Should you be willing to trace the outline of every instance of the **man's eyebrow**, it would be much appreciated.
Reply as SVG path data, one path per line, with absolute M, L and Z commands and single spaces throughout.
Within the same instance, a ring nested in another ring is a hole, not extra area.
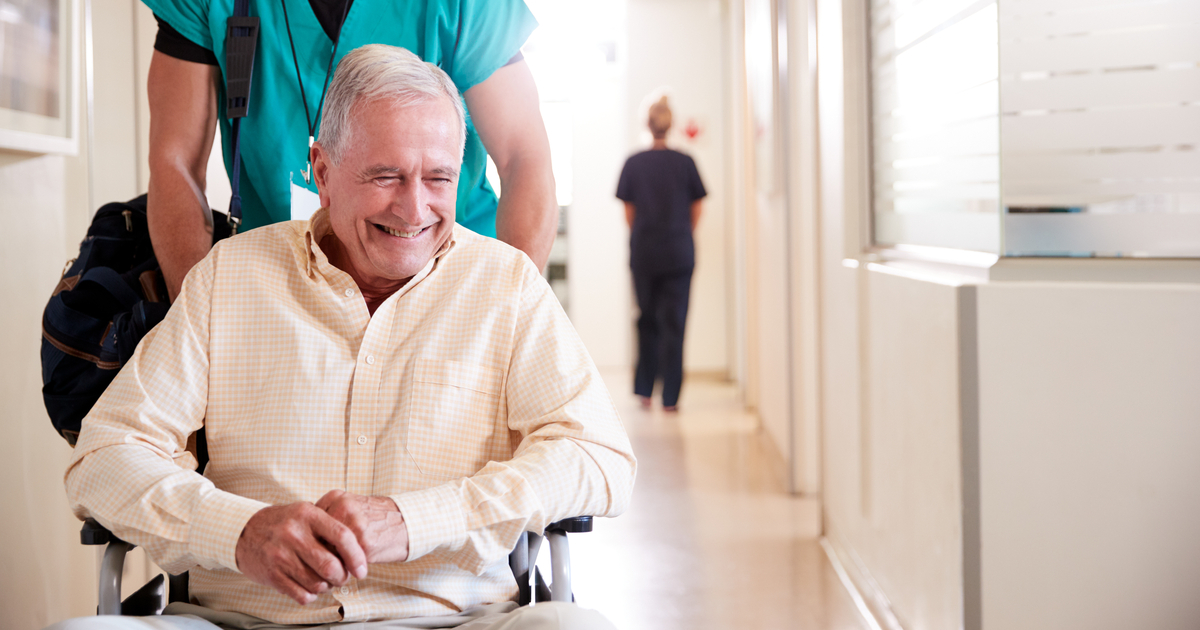
M 366 168 L 361 173 L 363 178 L 367 179 L 386 174 L 393 174 L 401 172 L 398 167 L 381 164 L 377 164 Z M 434 167 L 429 172 L 433 174 L 455 177 L 459 176 L 459 170 L 449 166 Z
M 399 167 L 391 166 L 381 164 L 377 164 L 366 168 L 361 173 L 364 178 L 371 178 L 379 175 L 399 172 Z

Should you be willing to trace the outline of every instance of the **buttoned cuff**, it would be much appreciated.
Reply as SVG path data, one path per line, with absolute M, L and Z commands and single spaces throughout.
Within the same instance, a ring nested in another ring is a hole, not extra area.
M 442 546 L 457 547 L 466 540 L 466 519 L 457 490 L 452 483 L 389 497 L 396 503 L 405 521 L 409 542 L 408 561 L 415 560 Z
M 196 511 L 189 532 L 189 552 L 208 569 L 223 568 L 238 571 L 235 549 L 246 524 L 254 514 L 271 505 L 224 491 L 214 489 L 204 495 Z

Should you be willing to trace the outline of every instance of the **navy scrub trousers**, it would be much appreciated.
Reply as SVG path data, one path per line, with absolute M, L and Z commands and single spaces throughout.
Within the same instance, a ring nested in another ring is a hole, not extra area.
M 651 397 L 657 375 L 662 375 L 662 403 L 665 408 L 677 405 L 683 378 L 683 342 L 693 269 L 689 268 L 683 271 L 667 273 L 646 273 L 633 269 L 633 282 L 640 313 L 637 324 L 638 332 L 638 358 L 635 374 L 634 391 L 637 396 Z

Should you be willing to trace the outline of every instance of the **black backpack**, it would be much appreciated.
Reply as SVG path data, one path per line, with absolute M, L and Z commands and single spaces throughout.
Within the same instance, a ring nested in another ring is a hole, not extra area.
M 81 422 L 132 354 L 143 336 L 163 319 L 169 309 L 168 294 L 152 247 L 147 222 L 147 194 L 131 200 L 106 204 L 98 210 L 80 247 L 79 256 L 69 263 L 44 312 L 41 356 L 43 372 L 43 398 L 54 428 L 74 447 L 79 435 Z M 229 216 L 213 210 L 214 242 L 234 234 L 241 222 L 240 173 L 240 119 L 248 115 L 253 66 L 259 29 L 259 17 L 249 15 L 249 0 L 235 0 L 234 15 L 227 19 L 225 113 L 231 120 L 233 155 Z M 203 430 L 197 434 L 197 447 L 204 451 Z
M 141 338 L 164 318 L 169 308 L 166 288 L 150 240 L 146 216 L 146 194 L 129 201 L 109 203 L 98 210 L 81 245 L 78 257 L 70 262 L 44 311 L 41 352 L 44 402 L 55 429 L 73 446 L 76 442 L 82 420 L 124 364 L 129 360 Z M 226 215 L 213 211 L 214 241 L 227 237 L 231 232 Z

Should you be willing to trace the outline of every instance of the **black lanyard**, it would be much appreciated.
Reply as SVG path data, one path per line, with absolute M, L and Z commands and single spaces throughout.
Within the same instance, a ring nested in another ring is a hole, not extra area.
M 306 184 L 311 183 L 311 148 L 314 142 L 316 128 L 319 123 L 324 100 L 331 76 L 332 66 L 337 54 L 341 31 L 348 13 L 351 0 L 345 0 L 341 19 L 338 25 L 338 29 L 333 41 L 333 47 L 327 67 L 326 75 L 316 118 L 311 117 L 308 107 L 301 74 L 290 27 L 286 6 L 287 0 L 281 0 L 285 23 L 297 76 L 301 97 L 305 112 L 306 124 L 309 132 L 308 143 L 309 152 L 305 155 L 306 163 L 306 170 L 302 172 Z
M 259 28 L 259 17 L 249 15 L 249 0 L 235 0 L 234 14 L 227 19 L 226 58 L 226 114 L 230 119 L 233 151 L 232 170 L 230 175 L 231 193 L 228 220 L 232 232 L 236 234 L 241 222 L 240 171 L 241 164 L 240 147 L 240 120 L 248 114 L 255 53 Z

